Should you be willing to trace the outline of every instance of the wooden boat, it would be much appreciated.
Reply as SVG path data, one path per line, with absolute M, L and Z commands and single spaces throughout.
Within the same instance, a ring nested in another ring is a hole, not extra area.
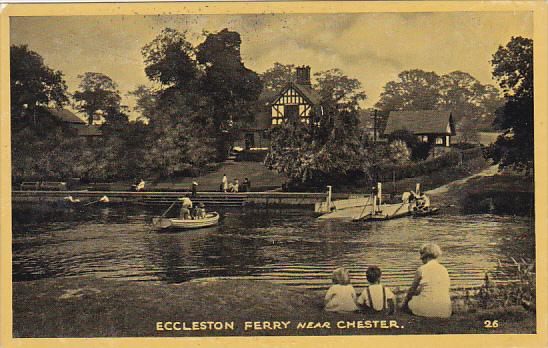
M 153 218 L 152 222 L 153 226 L 159 229 L 195 229 L 209 227 L 217 225 L 219 221 L 219 214 L 216 212 L 211 212 L 206 214 L 206 217 L 203 219 L 183 219 L 169 218 L 159 217 Z
M 434 215 L 438 213 L 439 212 L 439 208 L 435 207 L 427 207 L 429 208 L 418 210 L 416 210 L 412 212 L 413 217 L 421 217 L 425 216 Z

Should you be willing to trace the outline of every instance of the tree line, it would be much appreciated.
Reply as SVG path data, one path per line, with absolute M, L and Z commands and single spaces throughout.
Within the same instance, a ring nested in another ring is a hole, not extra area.
M 153 40 L 144 46 L 141 52 L 150 84 L 139 86 L 128 94 L 136 99 L 134 111 L 141 116 L 134 121 L 129 121 L 129 108 L 123 104 L 116 82 L 100 72 L 86 72 L 81 75 L 78 89 L 71 95 L 61 72 L 46 66 L 41 56 L 24 45 L 12 46 L 10 52 L 12 141 L 12 163 L 14 179 L 63 179 L 77 177 L 92 181 L 131 179 L 139 177 L 163 178 L 195 174 L 226 158 L 229 148 L 240 129 L 252 122 L 260 107 L 257 101 L 262 90 L 276 90 L 294 78 L 295 66 L 278 63 L 260 75 L 246 67 L 240 54 L 241 38 L 237 32 L 224 29 L 215 33 L 205 33 L 202 43 L 192 46 L 185 33 L 167 27 Z M 388 82 L 375 106 L 382 116 L 393 110 L 412 110 L 444 108 L 458 110 L 458 124 L 463 134 L 473 134 L 480 123 L 489 124 L 493 122 L 504 133 L 489 150 L 487 155 L 499 164 L 532 167 L 532 40 L 513 37 L 506 47 L 501 46 L 493 56 L 493 76 L 498 79 L 504 92 L 503 99 L 495 87 L 482 84 L 469 74 L 458 71 L 444 75 L 414 69 L 400 73 L 397 80 Z M 270 130 L 272 145 L 264 164 L 285 173 L 295 182 L 319 183 L 328 180 L 339 180 L 365 174 L 380 161 L 399 163 L 414 159 L 411 144 L 403 137 L 385 145 L 373 148 L 359 125 L 360 104 L 366 97 L 358 80 L 347 76 L 339 69 L 316 72 L 314 86 L 321 96 L 322 113 L 314 116 L 316 126 L 310 127 L 298 122 L 290 122 Z M 63 108 L 69 105 L 85 115 L 89 125 L 101 119 L 102 137 L 82 138 L 49 113 L 51 107 Z

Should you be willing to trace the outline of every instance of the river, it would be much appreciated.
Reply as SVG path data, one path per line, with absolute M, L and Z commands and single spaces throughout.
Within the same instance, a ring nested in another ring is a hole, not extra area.
M 422 218 L 404 218 L 382 222 L 364 223 L 318 220 L 311 212 L 303 210 L 260 210 L 240 209 L 220 210 L 222 217 L 219 225 L 212 228 L 174 233 L 161 233 L 151 230 L 150 223 L 151 217 L 160 211 L 136 206 L 93 206 L 76 209 L 45 209 L 41 205 L 16 204 L 13 208 L 13 281 L 20 281 L 69 276 L 93 276 L 124 281 L 144 281 L 178 283 L 200 278 L 225 277 L 263 280 L 315 290 L 325 290 L 331 284 L 331 272 L 335 267 L 344 266 L 350 270 L 353 284 L 359 287 L 366 285 L 365 272 L 368 265 L 381 266 L 383 283 L 393 287 L 405 288 L 410 285 L 415 271 L 420 264 L 418 249 L 421 244 L 430 241 L 438 243 L 444 251 L 441 261 L 449 270 L 452 288 L 477 286 L 482 284 L 486 270 L 498 278 L 504 278 L 500 273 L 499 260 L 503 265 L 513 257 L 533 258 L 533 238 L 523 238 L 533 232 L 532 221 L 526 217 L 486 215 L 440 215 Z

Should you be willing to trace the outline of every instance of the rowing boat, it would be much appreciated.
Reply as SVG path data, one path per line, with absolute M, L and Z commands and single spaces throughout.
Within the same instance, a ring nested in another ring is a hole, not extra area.
M 206 214 L 206 217 L 202 219 L 180 219 L 159 217 L 153 218 L 152 222 L 153 226 L 159 229 L 195 229 L 209 227 L 217 225 L 219 221 L 219 214 L 216 212 L 211 212 Z

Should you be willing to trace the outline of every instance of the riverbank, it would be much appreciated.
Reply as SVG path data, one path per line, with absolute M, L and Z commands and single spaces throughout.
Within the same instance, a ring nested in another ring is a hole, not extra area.
M 337 314 L 323 312 L 322 293 L 304 290 L 262 281 L 217 279 L 213 280 L 204 279 L 177 284 L 138 282 L 126 282 L 88 277 L 68 277 L 13 283 L 13 337 L 60 337 L 205 336 L 304 335 L 382 335 L 468 333 L 535 333 L 535 315 L 519 307 L 509 307 L 493 310 L 454 314 L 450 319 L 430 319 L 415 317 L 402 313 L 389 316 L 383 316 L 360 313 Z M 195 330 L 166 331 L 174 321 L 182 322 L 179 326 L 191 328 L 194 322 L 198 323 Z M 498 319 L 498 327 L 486 328 L 484 321 Z M 297 328 L 298 323 L 309 323 L 306 328 Z M 225 324 L 207 324 L 207 322 L 217 322 Z

